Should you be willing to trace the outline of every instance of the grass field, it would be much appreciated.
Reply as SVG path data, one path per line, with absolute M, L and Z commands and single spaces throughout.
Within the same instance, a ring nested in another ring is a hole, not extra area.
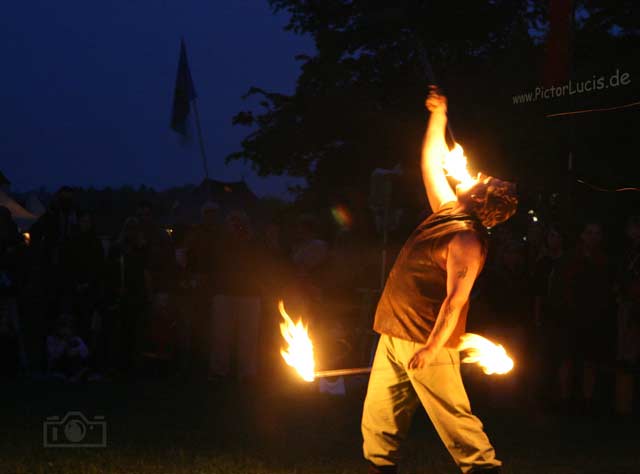
M 0 410 L 0 473 L 87 474 L 111 473 L 126 474 L 301 473 L 318 474 L 366 472 L 360 451 L 359 419 L 362 400 L 362 386 L 347 397 L 333 397 L 317 393 L 313 384 L 298 383 L 285 377 L 269 384 L 246 386 L 184 382 L 176 380 L 70 385 L 25 382 L 3 385 Z M 580 474 L 587 473 L 626 474 L 640 473 L 640 454 L 638 420 L 602 416 L 597 418 L 542 415 L 522 407 L 500 408 L 486 404 L 473 405 L 505 464 L 505 474 Z M 103 414 L 107 424 L 107 448 L 43 448 L 43 421 L 50 416 L 61 416 L 70 411 L 82 411 L 88 418 Z M 402 473 L 446 474 L 458 472 L 423 413 L 416 416 Z

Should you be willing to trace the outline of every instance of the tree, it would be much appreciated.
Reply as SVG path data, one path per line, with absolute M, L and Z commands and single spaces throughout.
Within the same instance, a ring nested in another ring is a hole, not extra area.
M 539 2 L 498 0 L 490 2 L 431 2 L 415 0 L 398 0 L 391 9 L 386 2 L 359 0 L 269 0 L 274 10 L 290 14 L 289 31 L 313 36 L 317 50 L 314 56 L 301 56 L 302 68 L 294 95 L 289 96 L 253 87 L 246 95 L 262 97 L 261 110 L 240 111 L 233 119 L 235 124 L 254 127 L 242 144 L 242 149 L 227 158 L 249 160 L 260 175 L 286 173 L 307 178 L 311 191 L 322 192 L 341 186 L 367 185 L 370 172 L 374 167 L 391 167 L 400 162 L 410 183 L 419 183 L 418 156 L 425 122 L 424 99 L 428 88 L 420 53 L 426 51 L 450 100 L 450 116 L 457 138 L 465 147 L 475 168 L 530 184 L 563 186 L 567 147 L 566 128 L 545 118 L 550 103 L 539 103 L 515 107 L 511 96 L 539 86 L 546 28 L 546 10 Z M 626 41 L 630 52 L 638 31 L 627 16 L 632 2 L 623 2 L 627 7 L 613 7 L 613 2 L 586 0 L 575 6 L 582 19 L 576 37 L 576 56 L 596 40 L 598 50 L 608 52 Z M 583 60 L 579 67 L 589 70 L 595 63 Z

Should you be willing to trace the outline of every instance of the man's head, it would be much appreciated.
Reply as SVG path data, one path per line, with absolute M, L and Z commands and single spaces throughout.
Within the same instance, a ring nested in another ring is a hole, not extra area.
M 480 174 L 477 183 L 468 190 L 457 189 L 458 201 L 464 206 L 465 211 L 479 219 L 485 227 L 490 228 L 508 220 L 516 211 L 518 202 L 515 184 Z

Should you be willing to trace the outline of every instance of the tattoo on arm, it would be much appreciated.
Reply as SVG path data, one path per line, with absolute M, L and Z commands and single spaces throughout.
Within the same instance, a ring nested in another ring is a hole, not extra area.
M 465 278 L 468 272 L 468 267 L 466 266 L 462 269 L 457 271 L 457 277 L 461 279 Z

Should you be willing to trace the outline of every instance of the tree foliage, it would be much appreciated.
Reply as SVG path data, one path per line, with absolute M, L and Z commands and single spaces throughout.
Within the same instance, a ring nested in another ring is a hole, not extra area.
M 522 0 L 443 2 L 408 0 L 389 2 L 366 0 L 270 0 L 272 9 L 290 14 L 287 30 L 314 37 L 317 52 L 311 56 L 300 56 L 301 70 L 294 95 L 286 95 L 252 87 L 246 95 L 261 97 L 261 109 L 239 112 L 233 123 L 253 128 L 242 144 L 242 149 L 227 159 L 249 160 L 260 175 L 286 173 L 307 178 L 311 188 L 325 189 L 366 184 L 372 168 L 401 164 L 410 180 L 418 176 L 418 155 L 426 117 L 423 105 L 428 82 L 420 55 L 425 52 L 450 100 L 450 118 L 458 141 L 463 144 L 476 168 L 536 184 L 549 181 L 549 174 L 556 177 L 555 184 L 561 183 L 567 148 L 576 145 L 567 140 L 568 126 L 544 118 L 551 108 L 577 106 L 576 100 L 515 106 L 511 96 L 539 86 L 548 12 L 545 3 Z M 596 62 L 614 50 L 627 62 L 637 45 L 638 25 L 631 1 L 583 0 L 576 5 L 575 59 L 574 72 L 594 74 L 603 67 Z

